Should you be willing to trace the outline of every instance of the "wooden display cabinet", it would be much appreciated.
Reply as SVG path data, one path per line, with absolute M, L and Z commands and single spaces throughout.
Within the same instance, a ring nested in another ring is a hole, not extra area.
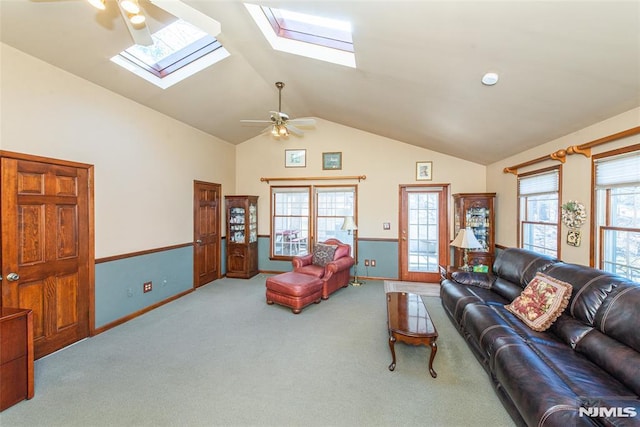
M 483 248 L 479 250 L 469 250 L 468 254 L 470 266 L 481 265 L 487 265 L 491 271 L 495 254 L 495 233 L 494 218 L 495 216 L 494 205 L 496 193 L 459 193 L 453 195 L 454 203 L 454 236 L 457 236 L 460 229 L 468 227 L 472 230 L 475 236 Z M 454 266 L 460 266 L 464 264 L 464 251 L 460 248 L 454 248 Z
M 33 335 L 33 310 L 2 307 L 0 319 L 0 412 L 5 409 L 25 399 L 31 399 L 34 395 L 34 358 Z
M 227 228 L 226 232 L 227 254 L 226 276 L 233 278 L 250 278 L 254 276 L 258 273 L 258 261 L 257 204 L 258 196 L 225 196 L 227 215 Z

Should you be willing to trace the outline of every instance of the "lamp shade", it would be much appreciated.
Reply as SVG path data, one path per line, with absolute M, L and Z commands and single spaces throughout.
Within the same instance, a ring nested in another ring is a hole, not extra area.
M 482 246 L 476 238 L 472 230 L 468 227 L 464 229 L 461 229 L 455 238 L 451 243 L 451 246 L 467 249 L 483 248 Z
M 357 230 L 357 227 L 352 216 L 346 216 L 344 220 L 344 222 L 341 228 L 342 230 L 346 230 L 350 231 Z

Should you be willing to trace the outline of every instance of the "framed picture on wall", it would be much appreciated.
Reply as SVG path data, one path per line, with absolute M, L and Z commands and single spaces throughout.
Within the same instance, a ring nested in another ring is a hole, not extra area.
M 285 167 L 289 168 L 300 167 L 306 167 L 306 149 L 285 149 Z
M 416 180 L 420 181 L 421 180 L 432 180 L 432 161 L 424 161 L 422 162 L 416 162 Z
M 323 170 L 342 170 L 342 152 L 324 152 L 323 155 Z

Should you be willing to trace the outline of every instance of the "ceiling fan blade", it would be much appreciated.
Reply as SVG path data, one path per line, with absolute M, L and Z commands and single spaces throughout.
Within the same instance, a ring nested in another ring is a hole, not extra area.
M 304 134 L 304 132 L 300 129 L 299 129 L 295 126 L 291 125 L 289 121 L 285 126 L 289 132 L 297 136 L 303 136 Z
M 134 25 L 130 22 L 129 15 L 123 8 L 120 1 L 117 1 L 118 8 L 128 29 L 133 40 L 136 45 L 149 46 L 154 44 L 151 34 L 147 25 L 146 24 Z M 140 14 L 144 13 L 141 10 L 139 13 Z
M 272 123 L 272 121 L 268 120 L 240 120 L 241 123 L 246 126 L 263 126 L 267 123 Z
M 295 118 L 297 119 L 292 119 L 287 122 L 287 124 L 293 124 L 297 126 L 315 126 L 316 122 L 315 119 L 309 118 Z

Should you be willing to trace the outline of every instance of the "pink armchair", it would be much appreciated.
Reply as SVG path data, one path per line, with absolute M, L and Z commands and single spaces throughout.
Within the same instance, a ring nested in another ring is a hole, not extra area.
M 294 272 L 310 275 L 319 278 L 323 281 L 322 296 L 324 300 L 328 299 L 330 294 L 343 287 L 348 286 L 350 275 L 350 267 L 354 265 L 355 261 L 350 255 L 351 246 L 343 243 L 336 239 L 329 239 L 321 244 L 328 245 L 337 246 L 332 260 L 324 263 L 316 257 L 316 263 L 314 263 L 314 254 L 312 253 L 302 256 L 294 257 L 292 261 Z

